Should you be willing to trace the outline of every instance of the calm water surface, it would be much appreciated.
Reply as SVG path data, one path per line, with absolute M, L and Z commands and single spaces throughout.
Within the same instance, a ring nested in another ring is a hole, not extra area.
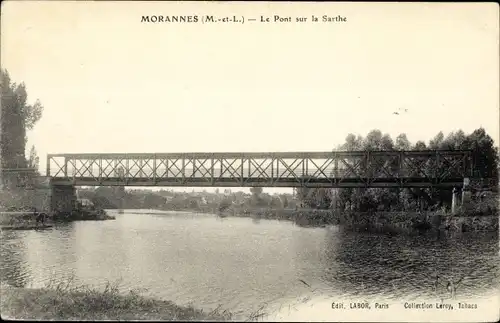
M 210 310 L 220 306 L 244 317 L 262 308 L 268 314 L 284 307 L 318 298 L 334 300 L 375 296 L 381 299 L 410 299 L 436 296 L 433 286 L 436 274 L 448 280 L 461 281 L 457 289 L 457 296 L 477 297 L 497 289 L 498 235 L 477 235 L 437 240 L 421 237 L 395 237 L 343 232 L 339 227 L 321 228 L 303 228 L 288 222 L 242 218 L 229 218 L 219 219 L 212 215 L 142 211 L 135 210 L 116 215 L 116 221 L 90 222 L 77 222 L 44 231 L 5 231 L 1 233 L 1 281 L 16 286 L 41 287 L 51 281 L 60 282 L 73 278 L 73 285 L 89 285 L 101 288 L 108 282 L 120 282 L 120 287 L 143 289 L 146 295 L 173 301 L 181 305 L 191 304 L 199 308 Z

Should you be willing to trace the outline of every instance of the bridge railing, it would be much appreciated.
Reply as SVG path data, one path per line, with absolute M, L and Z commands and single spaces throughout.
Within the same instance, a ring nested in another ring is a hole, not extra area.
M 335 172 L 333 171 L 324 174 L 318 169 L 310 169 L 306 172 L 300 171 L 296 171 L 290 172 L 286 170 L 278 170 L 259 172 L 254 172 L 254 170 L 247 168 L 240 169 L 236 171 L 226 171 L 216 170 L 205 172 L 201 172 L 191 168 L 180 171 L 164 168 L 157 168 L 156 171 L 147 171 L 136 168 L 130 168 L 128 172 L 124 172 L 123 175 L 118 172 L 107 173 L 95 168 L 87 170 L 83 172 L 73 169 L 69 169 L 66 175 L 57 168 L 52 168 L 50 172 L 54 178 L 85 178 L 89 177 L 102 178 L 117 178 L 119 177 L 132 179 L 135 178 L 181 178 L 185 177 L 198 178 L 206 177 L 207 178 L 240 178 L 243 172 L 243 177 L 264 178 L 274 178 L 278 177 L 285 178 L 306 177 L 327 178 L 350 177 L 355 178 L 359 176 L 342 168 Z M 379 173 L 378 177 L 388 177 Z
M 66 178 L 70 179 L 87 178 L 103 179 L 110 178 L 140 179 L 183 178 L 185 177 L 192 178 L 263 178 L 309 178 L 353 178 L 366 177 L 364 173 L 358 172 L 358 173 L 343 169 L 328 172 L 318 169 L 310 169 L 306 172 L 300 171 L 289 172 L 288 170 L 279 170 L 260 172 L 253 172 L 253 170 L 247 168 L 233 172 L 217 170 L 205 173 L 192 169 L 185 169 L 179 172 L 164 168 L 158 168 L 154 172 L 131 168 L 128 172 L 124 172 L 123 175 L 116 173 L 107 173 L 96 169 L 92 169 L 82 172 L 77 170 L 71 169 L 65 174 L 56 168 L 52 168 L 51 173 L 53 178 Z M 416 177 L 432 177 L 431 172 L 425 172 L 425 175 L 420 174 L 416 174 L 412 171 L 403 169 L 402 171 L 389 174 L 383 172 L 371 173 L 370 177 L 377 178 L 388 178 L 409 177 L 413 175 Z M 462 177 L 460 173 L 455 176 Z

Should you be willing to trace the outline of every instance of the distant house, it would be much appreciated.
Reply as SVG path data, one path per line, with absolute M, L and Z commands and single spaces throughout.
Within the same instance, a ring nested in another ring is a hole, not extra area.
M 93 204 L 93 203 L 90 199 L 84 198 L 78 198 L 77 201 L 83 206 L 92 206 Z

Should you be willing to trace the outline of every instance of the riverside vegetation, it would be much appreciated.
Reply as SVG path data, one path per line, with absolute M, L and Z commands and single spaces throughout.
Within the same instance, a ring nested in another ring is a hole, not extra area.
M 405 134 L 400 134 L 395 140 L 378 130 L 373 130 L 364 137 L 348 134 L 344 144 L 336 148 L 344 151 L 369 150 L 470 150 L 475 163 L 474 177 L 488 179 L 490 183 L 472 190 L 468 200 L 455 214 L 451 214 L 452 189 L 408 188 L 346 188 L 342 189 L 310 188 L 297 188 L 295 196 L 288 194 L 271 195 L 264 193 L 261 187 L 251 188 L 251 194 L 226 190 L 222 193 L 195 192 L 187 193 L 176 193 L 166 190 L 155 192 L 144 190 L 127 190 L 122 200 L 112 188 L 101 187 L 94 189 L 81 190 L 81 194 L 103 208 L 117 208 L 119 204 L 124 209 L 150 209 L 214 213 L 235 216 L 249 216 L 259 218 L 293 220 L 299 224 L 308 225 L 343 224 L 357 230 L 380 231 L 399 231 L 408 229 L 420 232 L 434 227 L 448 230 L 469 231 L 498 230 L 498 149 L 491 138 L 482 127 L 467 135 L 461 129 L 446 136 L 440 131 L 428 144 L 421 141 L 414 144 L 410 143 Z M 385 166 L 390 170 L 397 171 L 393 161 L 387 160 Z M 433 167 L 431 162 L 419 165 L 425 170 Z
M 1 310 L 3 318 L 50 320 L 153 320 L 181 321 L 186 320 L 210 320 L 223 321 L 230 320 L 232 316 L 229 312 L 220 310 L 220 307 L 210 312 L 205 312 L 192 307 L 178 306 L 171 302 L 144 297 L 136 290 L 131 290 L 126 293 L 120 291 L 118 284 L 107 284 L 103 290 L 94 289 L 86 286 L 70 287 L 68 282 L 55 285 L 49 284 L 45 288 L 35 289 L 18 288 L 2 285 Z
M 159 192 L 143 191 L 126 191 L 124 196 L 110 188 L 100 187 L 93 190 L 81 190 L 81 197 L 90 199 L 98 209 L 125 208 L 129 209 L 142 208 L 204 212 L 227 213 L 237 215 L 258 216 L 262 214 L 267 218 L 285 218 L 302 219 L 315 224 L 323 224 L 335 222 L 335 214 L 339 212 L 348 216 L 353 222 L 357 214 L 371 213 L 384 214 L 398 212 L 405 213 L 419 211 L 423 214 L 444 212 L 446 215 L 450 209 L 452 194 L 451 189 L 437 189 L 421 188 L 411 189 L 389 188 L 347 188 L 343 189 L 311 188 L 302 188 L 297 190 L 296 198 L 286 194 L 271 196 L 262 192 L 262 188 L 252 188 L 250 196 L 240 193 L 233 193 L 226 191 L 222 194 L 177 194 L 164 190 Z M 462 209 L 462 215 L 478 217 L 483 216 L 493 216 L 498 214 L 498 149 L 491 138 L 482 127 L 466 135 L 461 129 L 446 136 L 441 132 L 427 143 L 419 141 L 412 145 L 405 134 L 401 134 L 394 139 L 378 130 L 372 130 L 364 137 L 350 133 L 346 138 L 344 144 L 337 146 L 337 150 L 349 151 L 364 150 L 471 150 L 475 162 L 474 177 L 492 180 L 494 184 L 487 197 L 483 192 L 473 192 L 471 202 Z M 27 138 L 27 131 L 31 130 L 42 116 L 43 106 L 38 100 L 33 105 L 27 104 L 27 92 L 24 83 L 18 84 L 11 82 L 8 72 L 2 69 L 1 100 L 1 157 L 2 168 L 32 168 L 35 172 L 10 176 L 3 176 L 4 187 L 14 193 L 17 198 L 4 199 L 0 197 L 0 208 L 8 206 L 16 199 L 20 204 L 32 207 L 28 191 L 18 188 L 33 181 L 38 175 L 39 160 L 34 146 L 30 148 L 28 159 L 25 155 Z M 394 161 L 387 160 L 384 165 L 391 171 L 395 170 Z M 432 169 L 433 165 L 429 163 L 420 165 L 424 169 Z M 301 205 L 301 210 L 294 211 L 297 207 Z M 319 210 L 314 213 L 310 209 Z
M 484 129 L 480 128 L 467 135 L 460 130 L 445 137 L 441 131 L 427 144 L 421 141 L 411 145 L 404 133 L 394 139 L 378 130 L 372 130 L 365 138 L 350 133 L 338 150 L 411 150 L 470 149 L 476 162 L 475 177 L 492 179 L 495 184 L 490 193 L 473 192 L 471 203 L 460 210 L 458 216 L 449 216 L 452 190 L 408 189 L 298 189 L 295 197 L 285 194 L 273 196 L 263 193 L 261 188 L 252 188 L 250 195 L 227 191 L 222 194 L 197 193 L 179 194 L 168 191 L 127 191 L 119 204 L 114 190 L 105 187 L 81 190 L 82 197 L 91 199 L 97 208 L 146 208 L 206 212 L 274 219 L 285 219 L 307 224 L 318 225 L 343 223 L 357 230 L 389 230 L 385 224 L 402 223 L 401 228 L 410 227 L 421 231 L 432 226 L 433 219 L 444 216 L 446 221 L 439 221 L 439 227 L 450 228 L 460 223 L 461 230 L 479 230 L 481 226 L 498 230 L 498 149 Z M 1 309 L 3 317 L 22 319 L 100 319 L 223 320 L 232 318 L 229 313 L 216 311 L 207 313 L 188 307 L 180 307 L 170 302 L 143 298 L 136 290 L 123 295 L 116 286 L 109 285 L 102 291 L 82 287 L 76 288 L 59 285 L 36 289 L 27 289 L 2 286 Z M 27 92 L 24 84 L 12 83 L 6 70 L 1 70 L 1 169 L 24 168 L 34 169 L 31 173 L 2 176 L 3 191 L 0 201 L 0 208 L 8 209 L 16 199 L 16 207 L 31 206 L 30 194 L 23 188 L 38 176 L 39 160 L 33 145 L 26 158 L 27 131 L 31 130 L 42 116 L 43 106 L 38 100 L 32 105 L 27 103 Z
M 169 302 L 144 298 L 134 291 L 127 294 L 121 294 L 116 286 L 109 285 L 102 291 L 85 287 L 71 288 L 67 285 L 49 286 L 40 289 L 18 288 L 2 284 L 1 289 L 0 306 L 2 318 L 21 319 L 70 319 L 133 319 L 186 320 L 223 320 L 229 318 L 227 313 L 215 311 L 209 314 L 191 307 L 181 307 Z M 2 172 L 0 179 L 0 212 L 21 212 L 25 214 L 2 214 L 0 221 L 2 225 L 14 225 L 18 227 L 31 225 L 34 219 L 33 206 L 42 211 L 44 206 L 34 188 L 39 174 L 39 160 L 34 145 L 30 149 L 28 158 L 26 154 L 27 131 L 32 130 L 42 116 L 43 106 L 38 100 L 32 105 L 27 102 L 27 91 L 24 83 L 12 83 L 8 71 L 1 69 L 0 74 L 1 79 L 0 142 L 1 169 L 31 169 L 26 172 Z M 96 213 L 98 218 L 104 216 L 103 211 Z M 74 216 L 70 218 L 58 220 L 74 220 Z M 87 219 L 80 214 L 80 220 Z
M 1 226 L 15 226 L 19 228 L 30 228 L 35 227 L 35 210 L 47 212 L 47 189 L 38 188 L 39 168 L 39 158 L 33 145 L 30 149 L 28 157 L 26 157 L 27 132 L 33 129 L 42 116 L 44 107 L 37 99 L 34 104 L 29 104 L 27 100 L 28 96 L 25 84 L 12 82 L 8 72 L 1 69 L 1 109 L 0 114 L 1 125 L 0 129 L 1 169 L 23 169 L 23 172 L 2 172 L 0 187 L 0 212 L 21 212 L 25 214 L 1 214 L 0 221 Z M 64 216 L 56 215 L 47 220 L 52 221 L 97 220 L 113 219 L 106 214 L 102 208 L 96 207 L 95 209 L 89 208 L 76 208 L 72 214 Z

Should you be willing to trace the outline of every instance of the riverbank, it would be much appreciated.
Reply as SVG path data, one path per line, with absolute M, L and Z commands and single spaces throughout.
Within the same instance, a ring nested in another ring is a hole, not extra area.
M 112 220 L 116 219 L 115 216 L 110 216 L 105 211 L 93 214 L 78 213 L 76 212 L 67 215 L 51 216 L 46 217 L 44 223 L 36 223 L 36 217 L 33 212 L 0 212 L 0 229 L 5 230 L 37 230 L 50 228 L 60 223 L 64 223 L 76 221 L 99 221 Z
M 173 321 L 214 320 L 223 321 L 232 319 L 230 314 L 216 310 L 210 313 L 190 307 L 180 307 L 169 301 L 157 300 L 144 297 L 134 290 L 122 295 L 116 286 L 107 285 L 103 292 L 85 287 L 75 288 L 70 288 L 60 285 L 55 288 L 29 289 L 25 288 L 16 288 L 2 285 L 1 292 L 1 316 L 8 319 L 59 320 L 160 320 Z
M 99 209 L 97 210 L 88 211 L 86 210 L 81 210 L 75 211 L 68 213 L 62 213 L 54 214 L 52 218 L 54 222 L 61 222 L 84 221 L 96 221 L 115 220 L 116 218 L 115 216 L 111 216 L 107 214 L 104 210 Z
M 444 210 L 417 212 L 413 211 L 371 212 L 342 211 L 329 209 L 298 209 L 246 208 L 230 208 L 222 212 L 209 208 L 200 208 L 188 212 L 213 214 L 223 217 L 242 217 L 293 222 L 297 225 L 305 227 L 322 227 L 330 225 L 340 225 L 351 231 L 387 234 L 403 234 L 410 235 L 433 234 L 453 234 L 469 232 L 499 232 L 499 216 L 490 212 L 464 212 L 460 210 L 454 215 Z M 185 210 L 173 212 L 186 212 Z
M 20 190 L 0 190 L 0 227 L 10 229 L 27 230 L 39 228 L 36 222 L 37 215 L 44 214 L 44 221 L 46 225 L 53 225 L 57 223 L 61 223 L 77 221 L 96 221 L 113 220 L 116 218 L 107 214 L 105 210 L 92 204 L 83 206 L 80 202 L 75 204 L 71 212 L 59 212 L 53 213 L 49 211 L 49 206 L 50 197 L 45 190 L 36 191 Z
M 277 209 L 241 210 L 234 209 L 222 213 L 226 216 L 249 217 L 260 219 L 268 219 L 292 221 L 301 226 L 312 226 L 341 225 L 352 231 L 395 234 L 414 234 L 446 232 L 452 233 L 475 232 L 499 232 L 499 222 L 498 215 L 490 213 L 470 214 L 460 212 L 454 215 L 443 210 L 416 212 L 405 211 L 387 212 L 363 212 L 311 209 L 299 209 L 295 210 L 285 209 Z
M 295 306 L 303 297 L 313 296 L 315 288 L 322 297 L 342 299 L 382 295 L 390 297 L 409 298 L 415 295 L 431 295 L 434 281 L 433 276 L 437 273 L 445 279 L 456 281 L 467 276 L 458 290 L 460 294 L 480 295 L 484 288 L 492 291 L 495 287 L 495 271 L 488 269 L 498 262 L 498 234 L 489 236 L 476 234 L 442 241 L 425 237 L 390 236 L 347 232 L 341 228 L 303 229 L 285 221 L 262 221 L 253 224 L 250 218 L 216 219 L 214 215 L 178 214 L 143 215 L 126 213 L 116 221 L 106 223 L 84 222 L 69 224 L 65 228 L 38 233 L 3 233 L 0 250 L 2 255 L 2 280 L 18 287 L 31 283 L 42 288 L 45 281 L 66 282 L 74 276 L 73 282 L 102 287 L 106 281 L 122 281 L 124 294 L 128 293 L 127 288 L 143 288 L 145 296 L 172 301 L 182 306 L 193 305 L 209 313 L 221 304 L 232 313 L 234 319 L 244 320 L 267 303 L 261 311 L 273 318 L 278 307 Z M 443 295 L 447 287 L 441 285 Z

